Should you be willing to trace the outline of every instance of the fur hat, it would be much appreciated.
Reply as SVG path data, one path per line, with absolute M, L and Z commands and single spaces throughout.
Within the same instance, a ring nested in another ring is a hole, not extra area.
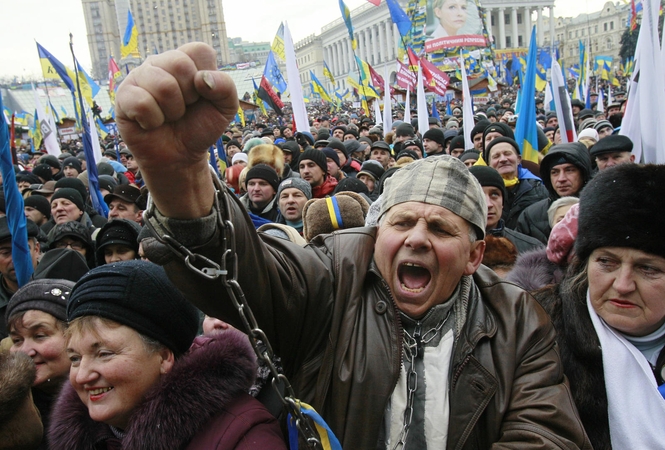
M 483 264 L 492 269 L 502 268 L 507 269 L 511 268 L 517 260 L 518 252 L 514 244 L 508 239 L 504 237 L 498 237 L 491 235 L 485 237 L 486 246 L 482 262 Z
M 339 192 L 341 193 L 322 199 L 312 199 L 307 202 L 303 209 L 303 236 L 308 242 L 316 236 L 320 234 L 330 233 L 336 230 L 364 226 L 365 222 L 365 218 L 369 209 L 369 204 L 360 195 L 353 192 Z
M 187 301 L 180 291 L 170 282 L 163 268 L 152 263 L 140 260 L 133 260 L 119 263 L 107 264 L 90 271 L 75 285 L 67 305 L 67 317 L 69 322 L 79 317 L 92 315 L 110 319 L 158 341 L 173 351 L 177 356 L 186 353 L 194 339 L 198 330 L 199 317 L 197 309 Z
M 580 198 L 578 226 L 578 234 L 575 249 L 580 260 L 585 261 L 595 249 L 602 247 L 616 247 L 631 248 L 659 256 L 665 257 L 665 241 L 661 238 L 665 225 L 665 215 L 661 203 L 665 195 L 665 165 L 652 165 L 622 164 L 599 172 L 582 191 Z
M 248 167 L 252 168 L 254 166 L 258 164 L 265 164 L 274 168 L 278 174 L 281 174 L 284 168 L 284 155 L 282 150 L 278 146 L 271 144 L 263 144 L 253 147 L 248 154 Z
M 391 177 L 386 181 L 382 197 L 379 218 L 392 207 L 399 204 L 412 201 L 435 205 L 443 207 L 465 220 L 475 227 L 478 239 L 484 239 L 487 216 L 487 208 L 485 196 L 480 184 L 459 159 L 448 155 L 430 157 L 416 161 L 401 168 Z
M 6 353 L 0 351 L 0 436 L 4 434 L 17 413 L 20 409 L 24 402 L 28 401 L 31 388 L 36 378 L 36 368 L 34 363 L 28 355 L 22 352 Z M 21 429 L 17 424 L 13 424 L 17 429 Z

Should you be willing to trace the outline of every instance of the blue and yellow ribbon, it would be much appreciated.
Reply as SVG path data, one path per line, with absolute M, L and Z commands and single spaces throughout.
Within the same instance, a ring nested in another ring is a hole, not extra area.
M 300 402 L 299 404 L 303 415 L 312 419 L 314 423 L 322 445 L 324 450 L 342 450 L 341 445 L 331 429 L 321 416 L 308 404 Z M 290 450 L 298 450 L 298 431 L 295 424 L 295 419 L 289 414 L 287 419 L 289 438 L 289 442 Z
M 327 205 L 330 218 L 334 229 L 336 230 L 344 227 L 342 218 L 337 199 L 334 197 L 327 197 L 326 200 Z

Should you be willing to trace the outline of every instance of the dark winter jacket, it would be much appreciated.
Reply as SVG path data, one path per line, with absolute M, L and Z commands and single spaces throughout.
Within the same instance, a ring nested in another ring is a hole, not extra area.
M 356 177 L 358 172 L 361 170 L 361 162 L 360 162 L 354 158 L 348 157 L 347 161 L 341 169 L 345 174 L 346 176 L 351 177 Z
M 585 145 L 580 143 L 572 143 L 570 144 L 560 144 L 552 147 L 549 152 L 543 159 L 540 165 L 540 171 L 543 177 L 543 182 L 549 194 L 547 198 L 536 203 L 525 209 L 517 221 L 516 231 L 534 237 L 546 245 L 551 231 L 547 211 L 553 202 L 560 197 L 552 185 L 550 173 L 552 168 L 563 158 L 569 163 L 575 165 L 581 172 L 583 179 L 583 188 L 591 178 L 592 168 L 589 153 Z M 575 195 L 579 196 L 580 192 Z
M 511 229 L 515 229 L 517 225 L 517 220 L 524 209 L 538 201 L 547 197 L 547 191 L 542 182 L 536 179 L 521 179 L 516 187 L 507 189 L 507 194 L 504 200 L 504 204 L 502 217 L 505 223 L 505 226 Z
M 80 400 L 71 384 L 66 383 L 53 410 L 49 435 L 51 449 L 101 450 L 114 449 L 148 449 L 152 450 L 193 449 L 286 449 L 279 425 L 272 415 L 255 399 L 247 393 L 256 376 L 256 357 L 245 335 L 236 331 L 228 331 L 222 334 L 197 338 L 187 355 L 177 360 L 173 367 L 146 396 L 145 401 L 134 411 L 123 439 L 117 439 L 107 424 L 93 421 L 89 416 L 87 408 Z
M 401 318 L 387 284 L 373 261 L 377 228 L 356 228 L 318 236 L 305 248 L 265 234 L 256 234 L 240 203 L 230 197 L 237 249 L 242 251 L 237 264 L 238 280 L 259 324 L 266 334 L 275 352 L 282 356 L 286 375 L 291 379 L 296 395 L 319 411 L 346 449 L 363 450 L 376 449 L 384 422 L 387 404 L 399 379 L 403 353 Z M 521 289 L 500 279 L 490 270 L 481 266 L 473 277 L 466 280 L 472 292 L 466 304 L 466 320 L 461 322 L 452 357 L 448 383 L 450 414 L 447 442 L 448 449 L 470 449 L 489 448 L 494 443 L 507 448 L 529 444 L 529 448 L 590 448 L 572 403 L 554 342 L 554 331 L 545 312 Z M 217 281 L 208 281 L 193 274 L 179 260 L 168 258 L 155 260 L 164 265 L 170 278 L 199 307 L 213 316 L 227 318 L 230 323 L 241 327 L 237 311 Z M 213 260 L 220 259 L 220 234 L 214 212 L 205 218 L 189 221 L 159 219 L 181 243 Z M 149 256 L 156 256 L 149 247 L 145 249 Z
M 537 290 L 552 284 L 559 283 L 563 277 L 564 273 L 562 269 L 547 258 L 546 248 L 542 247 L 519 255 L 517 260 L 510 273 L 506 276 L 506 280 L 514 283 L 520 286 L 527 291 L 532 293 Z
M 503 219 L 501 219 L 497 227 L 488 233 L 496 237 L 504 237 L 511 241 L 516 248 L 519 254 L 521 254 L 532 250 L 539 249 L 544 247 L 542 243 L 536 239 L 513 230 L 506 227 L 505 226 Z

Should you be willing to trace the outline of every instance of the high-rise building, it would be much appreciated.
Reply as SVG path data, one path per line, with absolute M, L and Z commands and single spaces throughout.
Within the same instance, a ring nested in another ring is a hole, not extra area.
M 222 4 L 221 0 L 82 0 L 88 35 L 88 41 L 93 67 L 93 77 L 105 79 L 108 71 L 108 59 L 112 54 L 116 60 L 120 60 L 120 44 L 126 28 L 129 8 L 139 33 L 139 48 L 142 58 L 176 48 L 188 42 L 199 41 L 209 44 L 217 51 L 218 67 L 231 63 Z

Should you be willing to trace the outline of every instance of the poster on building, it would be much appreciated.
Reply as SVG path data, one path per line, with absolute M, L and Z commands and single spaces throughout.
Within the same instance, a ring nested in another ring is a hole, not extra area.
M 480 13 L 480 9 L 475 0 L 427 0 L 426 7 L 426 20 L 424 29 L 425 39 L 425 51 L 429 53 L 461 47 L 485 47 L 487 43 L 486 38 L 483 33 L 483 24 Z

